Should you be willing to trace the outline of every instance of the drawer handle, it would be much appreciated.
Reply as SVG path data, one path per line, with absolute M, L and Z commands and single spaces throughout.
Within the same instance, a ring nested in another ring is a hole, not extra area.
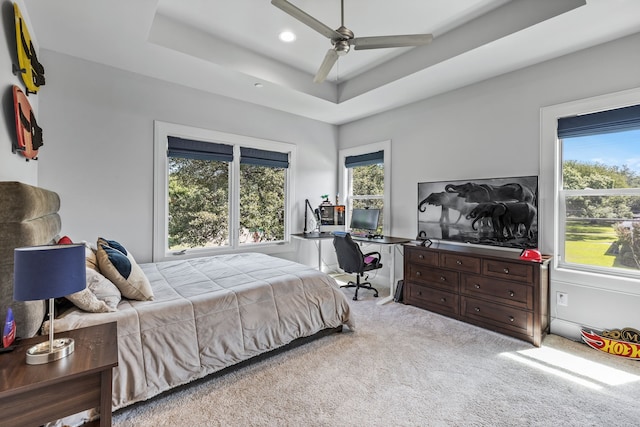
M 446 277 L 442 276 L 440 276 L 440 281 L 444 281 L 442 282 L 446 281 Z
M 446 303 L 446 298 L 442 297 L 444 298 L 441 298 L 440 301 L 444 303 L 445 301 Z
M 462 265 L 462 261 L 461 260 L 457 260 L 456 263 L 458 265 Z
M 514 320 L 515 320 L 513 316 L 509 316 L 509 320 L 510 322 L 514 322 Z
M 418 257 L 420 259 L 424 259 L 424 255 L 423 254 L 419 254 Z
M 508 268 L 504 268 L 503 270 L 505 274 L 509 274 L 509 269 Z
M 476 284 L 474 285 L 475 289 L 480 289 L 481 288 L 480 284 Z
M 475 307 L 475 309 L 473 309 L 477 312 L 480 312 L 480 308 L 479 307 Z
M 421 272 L 420 271 L 416 271 L 415 275 L 416 273 L 416 276 L 421 276 Z
M 420 291 L 418 291 L 417 294 L 418 296 L 422 296 L 422 292 Z
M 509 290 L 508 292 L 510 297 L 514 297 L 515 294 L 514 291 Z

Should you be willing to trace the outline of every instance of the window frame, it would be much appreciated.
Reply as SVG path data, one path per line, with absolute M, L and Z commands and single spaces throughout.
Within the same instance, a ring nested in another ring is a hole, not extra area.
M 618 195 L 631 192 L 630 189 L 610 190 L 562 190 L 562 140 L 557 137 L 557 124 L 559 118 L 608 110 L 640 104 L 640 88 L 623 91 L 541 108 L 540 116 L 541 123 L 540 144 L 540 219 L 539 226 L 542 231 L 539 242 L 542 252 L 564 256 L 564 221 L 560 217 L 564 212 L 565 197 L 573 195 L 578 191 L 583 195 Z M 563 262 L 559 256 L 554 256 L 551 263 L 552 274 L 555 281 L 562 281 L 624 292 L 637 287 L 637 282 L 640 273 L 618 269 L 582 265 Z
M 349 172 L 345 164 L 346 157 L 359 155 L 381 151 L 384 153 L 384 194 L 382 197 L 378 196 L 355 197 L 362 199 L 381 198 L 383 201 L 383 234 L 387 236 L 391 234 L 391 166 L 391 139 L 385 141 L 377 142 L 340 150 L 338 158 L 339 186 L 340 202 L 346 206 L 347 214 L 345 220 L 347 227 L 350 222 L 353 196 L 351 193 L 352 188 L 349 181 Z
M 260 251 L 266 253 L 277 253 L 286 251 L 290 242 L 293 202 L 295 191 L 294 185 L 295 181 L 296 145 L 289 143 L 258 138 L 154 120 L 154 200 L 153 249 L 152 258 L 154 262 L 173 260 L 184 257 L 206 256 L 232 252 Z M 168 250 L 168 158 L 167 154 L 168 136 L 233 145 L 234 159 L 229 165 L 229 245 L 220 247 L 195 248 L 177 252 Z M 285 173 L 285 214 L 284 240 L 249 244 L 239 244 L 240 206 L 240 147 L 282 152 L 289 154 L 289 165 Z

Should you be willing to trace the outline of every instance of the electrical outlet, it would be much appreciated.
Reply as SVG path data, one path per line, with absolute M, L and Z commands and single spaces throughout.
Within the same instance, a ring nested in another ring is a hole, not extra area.
M 560 306 L 568 306 L 568 294 L 564 292 L 557 292 L 557 305 Z

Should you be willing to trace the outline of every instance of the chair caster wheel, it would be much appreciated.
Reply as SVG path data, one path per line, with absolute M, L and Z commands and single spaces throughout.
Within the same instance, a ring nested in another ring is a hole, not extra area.
M 357 301 L 357 297 L 354 296 L 353 299 L 355 301 Z

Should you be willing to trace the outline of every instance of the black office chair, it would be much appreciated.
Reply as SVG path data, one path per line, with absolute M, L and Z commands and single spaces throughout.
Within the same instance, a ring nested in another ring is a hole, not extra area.
M 380 252 L 372 252 L 365 254 L 362 253 L 359 245 L 353 241 L 349 232 L 342 234 L 335 234 L 333 242 L 336 252 L 339 267 L 347 273 L 356 273 L 356 282 L 350 281 L 347 284 L 340 287 L 354 287 L 356 288 L 353 300 L 357 300 L 358 290 L 361 288 L 369 289 L 375 291 L 374 297 L 378 297 L 378 290 L 372 287 L 370 282 L 360 282 L 360 278 L 365 272 L 381 268 L 382 264 L 380 263 L 381 257 Z

